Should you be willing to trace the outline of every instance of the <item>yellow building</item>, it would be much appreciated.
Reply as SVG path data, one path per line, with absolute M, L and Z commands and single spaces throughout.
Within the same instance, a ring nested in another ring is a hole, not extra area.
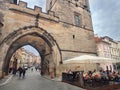
M 17 60 L 16 64 L 18 69 L 19 66 L 23 67 L 25 65 L 29 66 L 33 66 L 34 63 L 39 63 L 40 65 L 40 56 L 37 56 L 30 52 L 25 50 L 24 48 L 21 48 L 19 49 L 15 52 L 11 58 L 10 62 L 9 67 L 13 67 L 13 62 L 14 64 L 15 60 Z

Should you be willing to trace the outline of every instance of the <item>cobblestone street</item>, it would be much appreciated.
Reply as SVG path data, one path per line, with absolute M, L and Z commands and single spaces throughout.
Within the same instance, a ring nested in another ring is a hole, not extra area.
M 40 76 L 39 72 L 34 70 L 33 72 L 29 70 L 28 70 L 26 74 L 26 76 L 23 80 L 22 77 L 20 80 L 19 77 L 16 75 L 17 76 L 13 76 L 13 77 L 8 84 L 5 85 L 0 87 L 0 90 L 84 90 L 78 87 L 73 86 L 65 83 L 60 82 L 47 79 Z

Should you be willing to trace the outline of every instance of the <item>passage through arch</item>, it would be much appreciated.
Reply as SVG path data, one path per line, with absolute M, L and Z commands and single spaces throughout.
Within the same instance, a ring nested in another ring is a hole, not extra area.
M 42 69 L 42 73 L 43 75 L 47 74 L 46 71 L 46 66 L 46 62 L 49 62 L 49 65 L 48 65 L 50 69 L 50 71 L 54 71 L 54 74 L 56 74 L 56 68 L 60 63 L 61 62 L 62 62 L 61 58 L 61 54 L 59 48 L 59 47 L 52 36 L 47 32 L 41 28 L 37 28 L 33 26 L 28 26 L 30 27 L 25 27 L 15 31 L 12 33 L 8 35 L 9 36 L 5 38 L 1 44 L 3 46 L 2 51 L 5 51 L 0 54 L 4 53 L 3 56 L 3 66 L 2 71 L 6 74 L 8 74 L 8 71 L 10 59 L 14 52 L 19 48 L 26 45 L 30 45 L 34 47 L 40 54 L 41 55 Z

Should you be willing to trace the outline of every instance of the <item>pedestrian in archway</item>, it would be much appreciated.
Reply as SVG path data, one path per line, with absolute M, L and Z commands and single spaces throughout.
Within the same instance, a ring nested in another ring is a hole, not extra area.
M 35 68 L 37 72 L 38 67 L 37 69 L 37 66 Z
M 25 78 L 26 70 L 27 69 L 23 68 L 23 78 Z
M 31 71 L 33 71 L 33 68 L 31 68 Z
M 9 74 L 12 72 L 13 68 L 11 66 L 9 69 Z
M 23 69 L 20 67 L 18 68 L 19 74 L 19 78 L 21 78 L 21 74 L 23 73 Z
M 12 74 L 15 76 L 17 71 L 16 67 L 15 69 L 14 67 L 13 70 Z

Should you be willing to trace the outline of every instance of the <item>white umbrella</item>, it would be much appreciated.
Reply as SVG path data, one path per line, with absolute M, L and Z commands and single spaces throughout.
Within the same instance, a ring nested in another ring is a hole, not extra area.
M 109 63 L 107 62 L 113 63 L 117 63 L 117 61 L 110 58 L 107 58 L 95 56 L 86 55 L 82 55 L 82 56 L 77 57 L 63 61 L 64 64 L 73 63 Z

